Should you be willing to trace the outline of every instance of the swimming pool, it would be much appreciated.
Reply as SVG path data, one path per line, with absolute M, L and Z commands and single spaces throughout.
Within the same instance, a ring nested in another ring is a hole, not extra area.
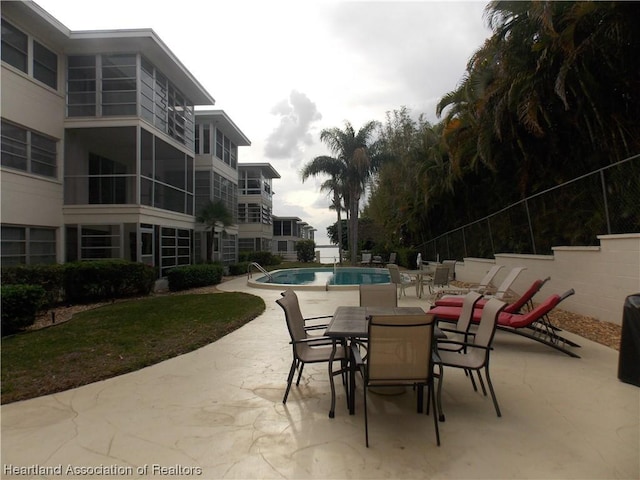
M 347 267 L 318 267 L 316 268 L 297 268 L 277 270 L 270 273 L 271 278 L 263 274 L 248 280 L 249 285 L 258 288 L 276 288 L 280 289 L 293 286 L 297 289 L 329 290 L 334 289 L 357 289 L 360 284 L 377 284 L 390 283 L 389 271 L 385 268 L 369 268 Z

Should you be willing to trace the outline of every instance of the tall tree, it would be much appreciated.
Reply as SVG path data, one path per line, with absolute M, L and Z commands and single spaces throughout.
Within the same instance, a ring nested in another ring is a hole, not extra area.
M 207 232 L 207 261 L 213 260 L 213 247 L 215 236 L 215 232 L 216 228 L 221 228 L 224 236 L 224 229 L 233 224 L 233 217 L 222 200 L 211 200 L 204 204 L 196 216 L 196 221 L 204 225 Z
M 301 172 L 301 176 L 303 183 L 311 176 L 328 175 L 330 178 L 323 183 L 321 187 L 321 191 L 328 191 L 332 196 L 331 208 L 335 209 L 337 213 L 338 243 L 339 255 L 340 263 L 342 263 L 342 242 L 339 240 L 342 239 L 342 228 L 341 213 L 343 209 L 343 191 L 344 187 L 342 181 L 344 174 L 344 164 L 339 159 L 328 156 L 319 156 L 314 158 L 311 162 L 304 166 Z
M 345 122 L 345 129 L 336 128 L 323 129 L 319 137 L 328 147 L 336 159 L 340 161 L 342 165 L 340 176 L 338 180 L 344 187 L 345 196 L 348 200 L 349 238 L 351 257 L 351 263 L 355 264 L 357 260 L 358 246 L 358 224 L 360 201 L 372 177 L 378 170 L 385 157 L 378 143 L 374 138 L 379 123 L 375 121 L 370 121 L 360 128 L 357 132 L 349 122 Z

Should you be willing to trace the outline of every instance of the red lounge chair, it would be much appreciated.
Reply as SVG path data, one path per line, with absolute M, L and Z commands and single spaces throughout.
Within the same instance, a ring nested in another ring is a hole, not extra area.
M 543 280 L 536 280 L 529 288 L 526 292 L 513 302 L 507 305 L 503 312 L 512 313 L 520 313 L 523 307 L 527 306 L 530 311 L 533 307 L 532 297 L 539 292 L 543 285 L 551 279 L 548 277 Z M 437 307 L 441 306 L 456 307 L 462 307 L 463 303 L 464 297 L 449 296 L 436 300 L 435 304 Z M 480 299 L 475 308 L 482 308 L 486 303 L 490 297 L 487 297 Z
M 497 328 L 529 338 L 544 344 L 575 358 L 581 358 L 577 354 L 565 347 L 579 347 L 581 346 L 559 335 L 560 329 L 553 324 L 547 314 L 563 300 L 576 292 L 571 289 L 561 295 L 556 294 L 552 295 L 536 307 L 525 313 L 511 313 L 503 310 L 499 315 Z M 434 314 L 437 320 L 452 321 L 457 321 L 461 311 L 461 307 L 437 306 L 429 310 L 429 314 Z M 475 323 L 479 322 L 483 310 L 476 307 L 472 320 Z

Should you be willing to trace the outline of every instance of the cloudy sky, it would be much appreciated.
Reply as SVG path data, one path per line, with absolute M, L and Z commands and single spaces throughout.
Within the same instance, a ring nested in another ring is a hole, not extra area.
M 318 138 L 323 128 L 343 127 L 346 119 L 356 128 L 371 120 L 385 121 L 385 113 L 406 105 L 415 117 L 422 114 L 435 123 L 435 106 L 442 96 L 456 87 L 463 75 L 468 60 L 490 34 L 483 17 L 486 1 L 416 1 L 406 2 L 332 1 L 182 0 L 178 2 L 161 2 L 157 0 L 112 0 L 105 2 L 82 0 L 35 0 L 38 4 L 71 30 L 152 28 L 172 51 L 216 100 L 215 108 L 224 110 L 251 141 L 252 146 L 239 148 L 240 162 L 270 162 L 283 178 L 274 180 L 274 215 L 297 216 L 317 228 L 316 243 L 327 244 L 326 227 L 336 221 L 335 213 L 328 210 L 328 196 L 318 191 L 323 179 L 309 179 L 303 185 L 299 173 L 301 167 L 316 156 L 330 153 Z

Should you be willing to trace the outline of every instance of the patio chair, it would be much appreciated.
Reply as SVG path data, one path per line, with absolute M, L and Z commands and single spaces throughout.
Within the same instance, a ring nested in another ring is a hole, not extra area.
M 566 347 L 573 347 L 580 348 L 580 345 L 560 335 L 561 329 L 553 324 L 549 316 L 550 312 L 562 301 L 575 293 L 573 288 L 560 295 L 554 294 L 531 310 L 523 313 L 515 313 L 504 310 L 500 314 L 497 321 L 497 329 L 526 337 L 551 347 L 574 358 L 581 358 L 577 354 Z M 440 320 L 456 321 L 460 312 L 460 307 L 438 306 L 428 311 Z M 472 320 L 473 324 L 479 322 L 483 309 L 475 308 Z
M 400 272 L 399 267 L 395 264 L 388 264 L 387 268 L 389 271 L 391 282 L 396 285 L 399 290 L 398 297 L 399 299 L 403 294 L 406 296 L 405 290 L 407 286 L 416 285 L 416 279 L 412 278 L 408 275 Z
M 445 266 L 449 267 L 449 282 L 456 280 L 455 267 L 457 260 L 443 260 L 442 265 Z
M 397 290 L 396 284 L 390 283 L 388 284 L 361 284 L 359 287 L 359 304 L 363 307 L 397 307 L 398 303 Z
M 418 397 L 418 413 L 422 410 L 424 387 L 428 387 L 427 414 L 432 404 L 435 434 L 438 447 L 440 442 L 435 393 L 433 382 L 433 358 L 432 354 L 434 323 L 434 316 L 423 314 L 419 315 L 371 315 L 368 330 L 369 352 L 365 363 L 358 357 L 359 351 L 354 351 L 358 365 L 363 377 L 365 432 L 366 447 L 369 447 L 368 408 L 367 395 L 368 390 L 373 387 L 377 389 L 384 387 L 411 386 L 417 387 Z
M 460 313 L 454 328 L 450 328 L 439 326 L 440 330 L 444 332 L 447 340 L 457 340 L 460 342 L 467 342 L 469 337 L 469 329 L 471 325 L 475 306 L 482 297 L 482 295 L 476 292 L 470 292 L 465 295 L 463 304 L 460 310 Z M 459 352 L 464 348 L 461 345 L 448 342 L 438 343 L 438 349 L 444 351 L 452 351 Z M 437 314 L 433 316 L 438 320 Z M 436 340 L 440 342 L 441 338 Z
M 435 301 L 449 286 L 450 270 L 448 266 L 440 265 L 435 268 L 434 276 L 424 276 L 422 282 L 422 286 L 427 285 L 429 289 L 430 297 L 431 302 Z
M 298 298 L 294 291 L 290 289 L 282 293 L 282 297 L 275 302 L 284 310 L 287 326 L 291 339 L 293 357 L 287 381 L 287 385 L 282 404 L 286 404 L 296 369 L 300 369 L 295 386 L 299 385 L 305 363 L 314 363 L 329 362 L 333 348 L 333 342 L 331 338 L 323 336 L 308 334 L 313 330 L 326 327 L 326 325 L 310 325 L 306 323 L 329 317 L 315 317 L 303 318 L 300 308 Z M 345 345 L 337 345 L 334 359 L 341 362 L 341 369 L 337 371 L 332 371 L 331 375 L 345 374 L 347 357 Z
M 370 265 L 372 262 L 372 254 L 370 253 L 362 253 L 362 258 L 360 262 L 361 265 Z
M 501 418 L 501 413 L 492 383 L 489 371 L 490 352 L 495 334 L 498 316 L 507 304 L 497 299 L 491 298 L 482 310 L 481 318 L 476 331 L 471 340 L 464 341 L 444 339 L 438 341 L 437 345 L 436 362 L 439 368 L 438 397 L 438 404 L 441 408 L 441 396 L 444 377 L 443 367 L 459 368 L 467 372 L 476 371 L 484 396 L 488 395 L 482 377 L 481 370 L 484 369 L 485 375 L 497 416 Z M 445 351 L 440 348 L 447 344 L 460 347 L 460 351 Z M 472 384 L 475 391 L 478 390 L 471 375 Z M 440 420 L 444 422 L 444 415 L 440 412 Z
M 493 265 L 481 280 L 476 284 L 472 284 L 465 287 L 449 287 L 444 293 L 448 294 L 459 295 L 463 295 L 471 291 L 483 293 L 488 289 L 493 287 L 492 282 L 499 270 L 500 270 L 504 267 L 501 265 Z
M 385 263 L 390 264 L 395 264 L 396 262 L 397 253 L 395 252 L 391 252 L 388 261 Z

